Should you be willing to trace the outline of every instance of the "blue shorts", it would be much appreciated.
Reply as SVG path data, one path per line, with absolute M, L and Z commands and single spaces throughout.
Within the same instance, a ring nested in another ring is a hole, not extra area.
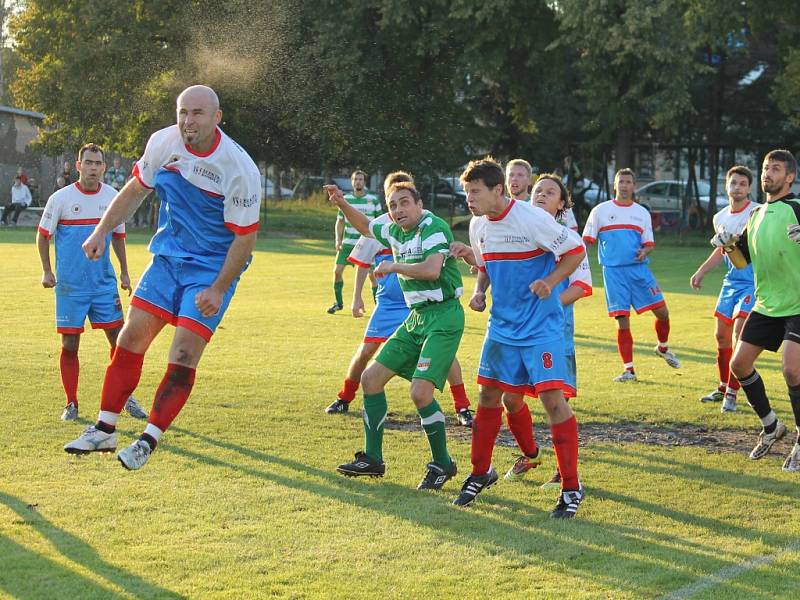
M 90 295 L 56 295 L 56 325 L 58 333 L 67 334 L 79 334 L 83 332 L 85 320 L 88 316 L 93 329 L 114 329 L 123 325 L 123 316 L 121 303 L 118 293 L 114 291 Z
M 382 343 L 389 339 L 409 315 L 410 310 L 406 305 L 402 304 L 382 303 L 379 301 L 373 314 L 370 319 L 364 334 L 363 343 Z
M 576 358 L 574 352 L 570 354 L 566 354 L 565 359 L 566 375 L 565 373 L 564 394 L 565 398 L 573 398 L 577 396 L 577 381 Z
M 607 307 L 609 316 L 613 317 L 629 315 L 631 305 L 638 314 L 665 306 L 665 300 L 658 285 L 647 264 L 640 264 L 603 268 L 603 274 Z
M 715 310 L 715 317 L 728 324 L 732 324 L 736 318 L 748 316 L 754 307 L 755 301 L 754 286 L 752 282 L 742 283 L 732 283 L 723 279 L 723 284 L 718 298 Z
M 209 317 L 202 316 L 195 304 L 195 296 L 200 292 L 210 287 L 217 277 L 221 268 L 198 261 L 189 259 L 155 255 L 143 274 L 135 291 L 131 306 L 144 310 L 173 325 L 186 328 L 204 339 L 209 341 L 220 322 L 234 294 L 239 278 L 236 278 L 224 295 L 221 306 L 217 314 Z
M 495 387 L 507 392 L 522 394 L 536 397 L 541 392 L 553 390 L 564 390 L 566 373 L 565 357 L 563 339 L 530 346 L 514 346 L 491 340 L 487 337 L 484 342 L 479 367 L 477 382 L 481 385 Z

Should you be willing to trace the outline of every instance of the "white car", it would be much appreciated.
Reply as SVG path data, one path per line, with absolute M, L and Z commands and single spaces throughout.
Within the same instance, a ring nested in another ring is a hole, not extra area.
M 277 197 L 275 191 L 273 182 L 264 175 L 262 173 L 261 180 L 263 197 L 272 199 Z M 293 196 L 293 190 L 282 186 L 280 186 L 281 199 L 291 199 Z
M 636 190 L 635 195 L 639 203 L 650 211 L 657 212 L 682 212 L 682 201 L 686 193 L 687 182 L 675 180 L 657 180 L 646 184 Z M 706 181 L 699 180 L 697 184 L 700 208 L 707 213 L 710 201 L 710 184 Z M 716 203 L 717 210 L 728 205 L 728 201 L 723 184 L 718 184 Z M 690 203 L 694 198 L 693 191 L 689 197 Z

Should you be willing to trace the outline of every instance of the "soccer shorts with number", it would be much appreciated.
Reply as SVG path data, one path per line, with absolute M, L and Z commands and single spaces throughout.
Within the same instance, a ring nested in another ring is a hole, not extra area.
M 717 302 L 715 309 L 715 317 L 730 325 L 736 318 L 748 316 L 754 307 L 755 301 L 754 287 L 752 283 L 734 283 L 724 280 Z
M 664 297 L 647 264 L 638 264 L 603 268 L 603 275 L 607 307 L 609 316 L 613 317 L 629 315 L 631 305 L 638 314 L 665 306 Z
M 477 382 L 481 385 L 496 387 L 508 392 L 536 396 L 541 392 L 565 389 L 566 379 L 566 360 L 563 340 L 559 339 L 549 342 L 528 346 L 514 346 L 492 340 L 487 337 L 484 342 L 479 367 Z
M 214 315 L 205 318 L 196 306 L 195 299 L 198 293 L 210 287 L 217 278 L 221 266 L 212 265 L 196 260 L 190 260 L 174 257 L 155 255 L 143 274 L 134 294 L 131 305 L 154 315 L 172 325 L 186 328 L 208 341 L 216 330 L 234 294 L 239 278 L 237 277 L 225 293 L 219 311 Z
M 56 295 L 55 307 L 56 311 L 56 327 L 58 333 L 67 334 L 81 334 L 84 330 L 84 326 L 87 315 L 93 329 L 112 329 L 123 326 L 123 316 L 120 298 L 116 290 L 107 292 L 89 295 Z

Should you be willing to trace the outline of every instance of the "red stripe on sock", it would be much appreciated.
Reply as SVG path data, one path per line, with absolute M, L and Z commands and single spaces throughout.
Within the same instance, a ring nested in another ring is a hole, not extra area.
M 730 377 L 730 365 L 733 349 L 731 348 L 718 348 L 717 355 L 717 364 L 721 383 L 722 382 L 727 382 Z
M 578 431 L 576 419 L 574 415 L 569 419 L 559 424 L 551 425 L 551 433 L 559 471 L 562 477 L 562 489 L 579 489 L 578 470 Z
M 60 358 L 60 372 L 62 384 L 66 395 L 66 404 L 73 403 L 77 408 L 78 404 L 77 393 L 79 377 L 79 360 L 77 351 L 72 351 L 62 348 Z
M 128 398 L 137 387 L 141 375 L 144 355 L 131 352 L 121 347 L 117 347 L 106 371 L 101 398 L 101 410 L 119 414 L 122 410 Z
M 665 320 L 655 319 L 655 329 L 659 343 L 664 346 L 667 344 L 669 336 L 670 328 L 670 324 L 669 320 Z
M 170 425 L 185 404 L 191 392 L 195 379 L 196 370 L 185 366 L 170 363 L 156 393 L 153 407 L 148 422 L 159 428 L 162 432 L 167 430 Z
M 624 364 L 629 364 L 633 362 L 633 338 L 630 329 L 621 329 L 617 331 L 617 337 L 618 351 Z
M 472 429 L 471 460 L 473 468 L 472 473 L 476 475 L 483 475 L 490 469 L 494 445 L 502 423 L 503 407 L 491 408 L 478 406 L 474 420 Z
M 506 422 L 520 449 L 525 455 L 530 456 L 536 455 L 538 448 L 533 435 L 533 423 L 531 414 L 528 405 L 523 403 L 523 407 L 515 413 L 506 413 Z
M 470 402 L 465 390 L 465 385 L 463 384 L 451 385 L 450 388 L 451 394 L 453 399 L 454 407 L 457 412 L 461 410 L 469 408 Z
M 338 398 L 343 401 L 349 403 L 353 400 L 357 391 L 359 387 L 359 382 L 350 380 L 346 378 L 343 383 L 343 387 L 342 388 L 337 395 Z

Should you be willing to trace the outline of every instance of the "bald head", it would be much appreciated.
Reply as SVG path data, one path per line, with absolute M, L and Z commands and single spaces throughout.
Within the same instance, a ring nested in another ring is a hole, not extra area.
M 219 110 L 219 100 L 215 91 L 210 87 L 203 85 L 193 85 L 183 90 L 177 99 L 177 106 L 180 107 L 182 102 L 187 102 L 207 104 L 214 111 Z
M 201 85 L 194 85 L 183 90 L 177 99 L 177 122 L 185 144 L 197 152 L 205 152 L 211 149 L 216 141 L 216 128 L 221 119 L 221 112 L 219 108 L 219 100 L 214 90 L 207 86 Z

